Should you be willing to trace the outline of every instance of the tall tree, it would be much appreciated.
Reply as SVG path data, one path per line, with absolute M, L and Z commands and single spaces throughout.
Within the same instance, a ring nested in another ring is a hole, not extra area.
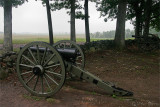
M 65 8 L 65 9 L 69 9 L 70 10 L 66 12 L 70 15 L 70 25 L 71 23 L 70 28 L 71 28 L 70 31 L 71 37 L 69 38 L 73 41 L 76 41 L 76 35 L 75 22 L 75 18 L 77 18 L 80 16 L 78 15 L 82 13 L 78 11 L 75 11 L 83 8 L 82 7 L 80 3 L 78 1 L 80 0 L 56 0 L 52 3 L 51 4 L 51 8 L 53 11 L 58 10 Z
M 12 2 L 11 4 L 10 0 L 4 0 L 4 36 L 3 49 L 6 51 L 12 51 L 13 50 L 12 37 Z
M 86 42 L 89 43 L 90 41 L 90 36 L 89 23 L 89 18 L 88 5 L 88 0 L 85 0 L 84 6 L 85 10 L 85 30 L 86 38 Z
M 115 39 L 114 39 L 116 47 L 121 50 L 125 47 L 125 24 L 126 10 L 127 3 L 126 0 L 119 0 L 118 9 L 117 19 L 116 30 Z
M 13 51 L 12 36 L 12 7 L 17 7 L 17 6 L 22 4 L 26 1 L 28 0 L 1 0 L 0 3 L 0 7 L 1 5 L 4 9 L 4 36 L 3 49 L 6 51 Z
M 52 46 L 54 42 L 53 36 L 53 32 L 52 21 L 51 15 L 50 6 L 49 0 L 42 0 L 45 2 L 42 4 L 46 4 L 47 16 L 48 20 L 48 24 L 49 36 L 49 41 Z
M 142 16 L 143 6 L 142 8 L 143 4 L 143 0 L 141 1 L 139 2 L 141 3 L 137 2 L 136 1 L 135 8 L 135 15 L 136 13 L 135 18 L 136 16 L 135 25 L 135 33 L 136 37 L 142 36 L 142 28 L 143 24 L 142 20 L 143 20 Z
M 147 37 L 149 33 L 149 28 L 151 17 L 151 10 L 152 4 L 152 0 L 146 0 L 145 7 L 145 12 L 144 16 L 145 14 L 144 28 L 143 36 Z
M 71 12 L 70 19 L 71 17 L 70 22 L 71 26 L 70 24 L 71 28 L 70 29 L 71 31 L 70 30 L 71 34 L 71 39 L 70 37 L 71 40 L 76 42 L 76 36 L 75 23 L 75 0 L 70 0 L 71 8 Z
M 135 27 L 135 33 L 136 37 L 141 36 L 142 36 L 142 32 L 143 20 L 142 22 L 143 18 L 143 13 L 144 9 L 143 11 L 144 5 L 144 0 L 130 0 L 128 6 L 129 7 L 128 10 L 130 12 L 126 12 L 130 14 L 127 15 L 127 19 L 132 20 L 134 18 L 137 20 L 133 21 L 133 23 Z

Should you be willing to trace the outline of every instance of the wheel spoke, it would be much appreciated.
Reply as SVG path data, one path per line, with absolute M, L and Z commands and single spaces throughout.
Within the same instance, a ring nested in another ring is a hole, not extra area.
M 35 76 L 35 74 L 33 75 L 32 76 L 25 84 L 29 84 L 27 83 L 30 82 Z
M 64 42 L 64 50 L 66 47 L 66 42 Z
M 30 48 L 28 48 L 28 50 L 35 62 L 38 64 L 38 63 L 32 52 Z
M 63 76 L 61 74 L 51 71 L 47 71 L 45 72 L 53 74 L 61 78 Z
M 72 48 L 72 44 L 70 44 L 70 48 Z
M 52 59 L 55 55 L 56 54 L 52 54 L 52 56 L 47 60 L 43 66 L 46 66 Z
M 39 76 L 38 76 L 35 84 L 33 90 L 35 91 L 39 78 Z
M 46 78 L 44 74 L 44 78 L 46 82 L 48 87 L 49 87 L 50 91 L 54 90 L 50 87 L 49 83 Z
M 44 92 L 43 81 L 43 74 L 41 77 L 41 88 L 42 94 Z
M 82 58 L 82 56 L 78 56 L 76 59 Z
M 78 61 L 82 62 L 82 60 L 76 59 L 76 61 L 77 61 L 80 62 Z
M 76 62 L 77 65 L 83 65 L 80 63 Z
M 28 56 L 23 55 L 22 56 L 32 64 L 34 65 L 36 64 L 27 57 Z
M 41 65 L 43 65 L 45 57 L 46 57 L 46 53 L 48 48 L 45 48 L 45 51 L 42 58 Z
M 27 71 L 29 72 L 25 72 L 20 75 L 22 75 L 29 74 L 27 73 L 32 73 L 34 71 Z
M 18 64 L 21 66 L 30 68 L 34 68 L 34 66 L 23 64 Z
M 56 68 L 52 71 L 54 72 L 58 67 L 57 65 Z
M 48 75 L 45 73 L 45 75 L 57 85 L 60 85 Z
M 37 51 L 37 55 L 38 63 L 39 65 L 41 61 L 40 60 L 40 56 L 39 49 L 38 45 L 36 45 Z
M 75 59 L 77 60 L 75 61 L 82 61 L 82 58 L 80 57 Z
M 61 64 L 54 64 L 56 65 L 52 65 L 45 67 L 45 69 L 49 69 L 50 68 L 59 66 Z
M 61 46 L 57 45 L 58 49 L 60 49 L 60 47 Z

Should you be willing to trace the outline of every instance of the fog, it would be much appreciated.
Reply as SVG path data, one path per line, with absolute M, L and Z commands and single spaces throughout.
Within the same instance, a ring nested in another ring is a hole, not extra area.
M 13 28 L 13 32 L 18 33 L 48 33 L 48 28 L 47 17 L 46 8 L 42 6 L 41 1 L 29 0 L 30 1 L 22 5 L 17 8 L 13 8 Z M 90 23 L 90 32 L 93 33 L 98 31 L 100 32 L 114 30 L 116 29 L 116 20 L 113 21 L 109 20 L 108 22 L 104 22 L 104 17 L 100 18 L 100 13 L 96 11 L 95 4 L 93 3 L 89 3 L 89 11 L 90 19 L 89 17 Z M 52 16 L 53 32 L 56 33 L 69 33 L 70 31 L 70 23 L 67 21 L 70 21 L 70 16 L 67 14 L 65 9 L 58 11 L 52 11 Z M 84 20 L 76 19 L 76 33 L 85 33 L 85 29 Z M 4 16 L 3 9 L 4 8 L 0 7 L 0 31 L 3 31 L 4 21 Z M 133 27 L 128 20 L 126 23 L 126 29 L 130 28 L 132 31 Z

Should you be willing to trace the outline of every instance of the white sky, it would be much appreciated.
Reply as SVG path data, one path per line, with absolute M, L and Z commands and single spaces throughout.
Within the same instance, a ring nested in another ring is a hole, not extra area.
M 13 25 L 13 32 L 18 33 L 27 33 L 25 32 L 32 33 L 48 33 L 48 26 L 46 9 L 47 8 L 43 7 L 40 1 L 30 0 L 28 0 L 30 1 L 22 5 L 17 8 L 13 8 L 13 17 L 12 21 Z M 96 11 L 95 4 L 90 2 L 89 4 L 90 26 L 90 32 L 93 33 L 98 31 L 100 32 L 112 30 L 115 30 L 116 26 L 116 20 L 112 21 L 104 22 L 104 18 L 99 18 L 100 14 L 100 13 Z M 70 31 L 70 25 L 68 22 L 70 19 L 70 17 L 67 13 L 66 15 L 66 10 L 62 9 L 64 10 L 56 11 L 52 11 L 52 15 L 53 31 L 55 33 L 63 33 L 67 32 L 68 34 Z M 85 33 L 85 29 L 84 20 L 76 20 L 76 33 Z M 3 31 L 4 22 L 3 19 L 4 15 L 2 6 L 1 8 L 0 6 L 0 31 Z M 126 28 L 133 29 L 133 27 L 127 20 L 126 24 Z

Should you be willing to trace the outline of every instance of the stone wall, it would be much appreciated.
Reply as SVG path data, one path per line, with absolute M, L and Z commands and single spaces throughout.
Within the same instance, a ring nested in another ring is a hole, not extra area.
M 2 50 L 0 50 L 0 79 L 4 79 L 8 77 L 9 73 L 12 73 L 15 68 L 15 66 L 17 55 L 15 52 L 5 52 Z

